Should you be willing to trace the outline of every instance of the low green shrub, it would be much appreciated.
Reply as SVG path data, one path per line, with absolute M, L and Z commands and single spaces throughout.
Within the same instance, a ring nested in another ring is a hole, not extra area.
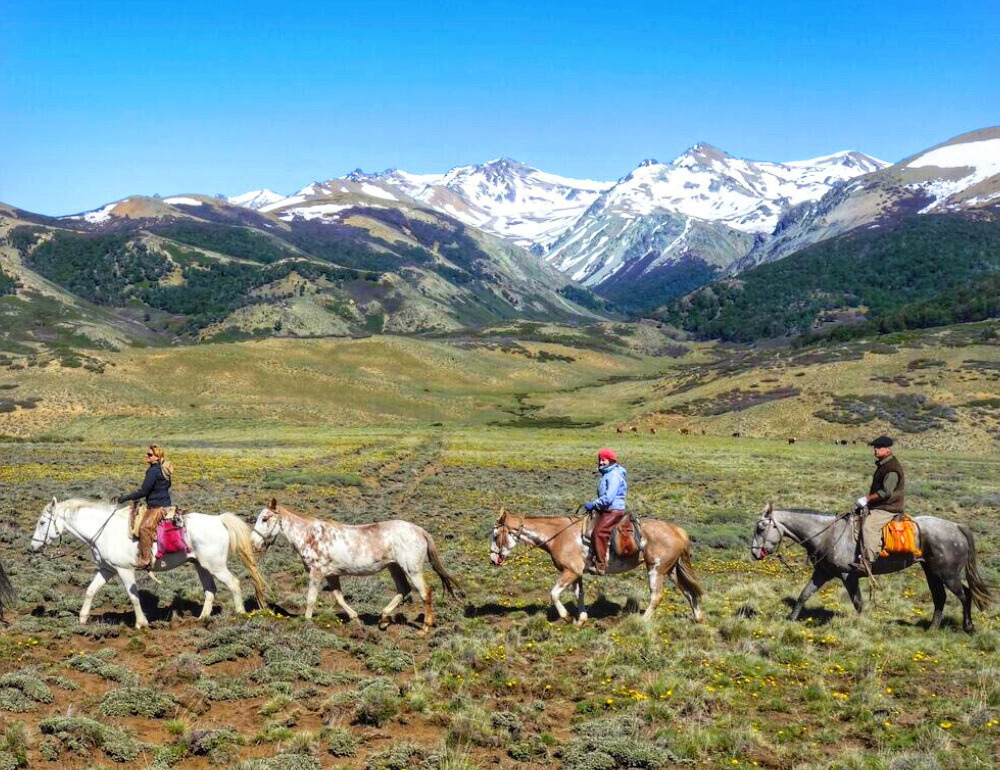
M 356 756 L 360 742 L 345 728 L 333 728 L 328 731 L 326 735 L 326 744 L 328 753 L 336 757 L 352 757 Z
M 161 718 L 176 711 L 176 702 L 171 695 L 161 693 L 151 688 L 137 687 L 127 687 L 110 690 L 102 699 L 99 706 L 100 712 L 107 716 L 141 716 L 149 718 Z

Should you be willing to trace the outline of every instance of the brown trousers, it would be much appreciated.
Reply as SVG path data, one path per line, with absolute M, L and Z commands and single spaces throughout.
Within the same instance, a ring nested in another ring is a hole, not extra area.
M 862 546 L 869 563 L 873 563 L 878 557 L 883 545 L 882 530 L 886 524 L 897 516 L 903 515 L 880 509 L 870 509 L 864 519 L 862 526 Z
M 609 541 L 613 527 L 626 516 L 626 512 L 622 510 L 609 510 L 601 513 L 598 517 L 591 535 L 595 567 L 599 566 L 606 567 L 608 560 Z
M 139 528 L 139 559 L 138 568 L 144 568 L 150 566 L 152 559 L 152 546 L 156 536 L 157 527 L 167 511 L 165 507 L 153 507 L 146 510 Z

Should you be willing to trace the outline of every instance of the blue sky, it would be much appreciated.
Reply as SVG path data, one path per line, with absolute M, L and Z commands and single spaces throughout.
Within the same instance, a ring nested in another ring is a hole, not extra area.
M 3 0 L 0 17 L 0 201 L 43 214 L 74 214 L 132 194 L 236 194 L 264 186 L 283 193 L 360 168 L 370 172 L 392 167 L 427 174 L 507 155 L 554 174 L 611 181 L 625 175 L 644 158 L 670 159 L 702 140 L 738 156 L 762 160 L 797 160 L 853 148 L 892 162 L 969 130 L 1000 124 L 1000 7 L 994 2 L 753 3 L 573 2 L 312 2 L 79 2 Z

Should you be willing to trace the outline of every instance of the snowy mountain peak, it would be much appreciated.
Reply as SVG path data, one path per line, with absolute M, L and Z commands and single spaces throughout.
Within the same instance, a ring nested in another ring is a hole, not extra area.
M 251 209 L 258 210 L 283 199 L 283 196 L 268 189 L 260 189 L 251 191 L 237 196 L 226 198 L 229 203 Z

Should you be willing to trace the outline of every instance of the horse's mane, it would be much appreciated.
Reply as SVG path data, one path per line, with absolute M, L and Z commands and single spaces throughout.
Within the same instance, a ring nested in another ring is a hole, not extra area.
M 88 498 L 70 498 L 62 501 L 58 501 L 58 504 L 63 507 L 66 512 L 76 513 L 82 508 L 90 506 L 105 506 L 117 511 L 118 506 L 105 500 Z
M 780 510 L 797 514 L 804 514 L 818 516 L 822 516 L 829 517 L 835 515 L 829 512 L 811 509 L 797 508 L 776 508 L 773 510 Z

